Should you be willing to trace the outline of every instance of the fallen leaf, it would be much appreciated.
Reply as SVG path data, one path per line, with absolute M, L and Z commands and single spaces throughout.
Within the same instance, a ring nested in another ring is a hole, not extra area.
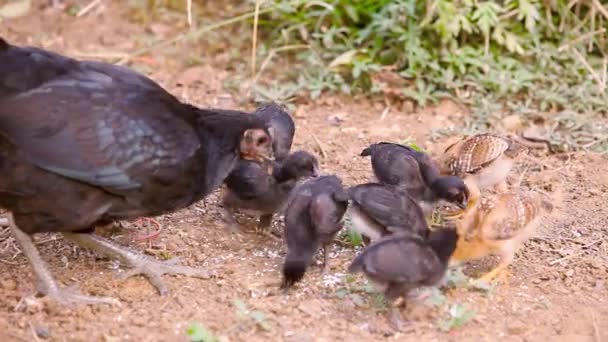
M 0 8 L 0 18 L 6 18 L 4 19 L 15 18 L 20 17 L 28 13 L 31 7 L 31 0 L 21 0 L 17 1 L 13 1 L 6 4 Z

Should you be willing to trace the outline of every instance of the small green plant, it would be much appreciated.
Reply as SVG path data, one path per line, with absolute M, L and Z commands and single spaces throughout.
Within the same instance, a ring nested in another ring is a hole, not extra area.
M 394 0 L 328 0 L 311 2 L 302 0 L 275 0 L 265 2 L 265 8 L 273 8 L 264 13 L 260 21 L 264 51 L 277 51 L 283 47 L 296 46 L 306 48 L 280 50 L 289 56 L 290 70 L 280 75 L 281 84 L 291 84 L 289 93 L 307 89 L 313 99 L 324 92 L 369 93 L 388 91 L 412 99 L 421 106 L 442 98 L 456 97 L 476 110 L 486 102 L 498 105 L 499 111 L 483 111 L 466 122 L 466 128 L 472 131 L 485 130 L 491 119 L 512 113 L 536 113 L 540 111 L 570 111 L 587 114 L 608 113 L 608 83 L 604 66 L 608 60 L 608 21 L 599 1 L 566 1 L 508 0 L 504 1 Z M 377 74 L 388 71 L 403 81 L 390 86 Z M 599 142 L 590 146 L 607 148 L 608 143 Z
M 340 240 L 349 245 L 353 247 L 357 247 L 363 245 L 363 239 L 362 235 L 353 228 L 352 220 L 348 213 L 342 217 L 343 223 L 345 228 L 340 234 L 339 240 Z
M 470 310 L 461 304 L 455 304 L 450 307 L 449 312 L 448 311 L 449 317 L 446 319 L 442 320 L 438 323 L 440 330 L 445 331 L 449 331 L 455 328 L 461 327 L 467 323 L 477 315 L 474 311 Z
M 187 329 L 187 334 L 189 337 L 191 342 L 219 342 L 218 338 L 209 330 L 198 322 L 192 322 Z
M 234 306 L 236 307 L 238 316 L 242 319 L 251 321 L 260 328 L 266 331 L 270 331 L 271 329 L 270 324 L 269 324 L 265 313 L 257 310 L 250 310 L 247 305 L 244 301 L 240 299 L 236 299 L 234 302 Z

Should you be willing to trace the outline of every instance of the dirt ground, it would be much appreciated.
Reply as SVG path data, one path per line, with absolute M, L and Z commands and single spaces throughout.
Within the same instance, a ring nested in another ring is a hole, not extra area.
M 394 335 L 385 318 L 385 308 L 377 303 L 375 294 L 364 291 L 365 279 L 346 275 L 346 269 L 357 250 L 337 244 L 332 247 L 330 274 L 322 278 L 319 267 L 311 267 L 303 282 L 287 295 L 277 291 L 284 252 L 282 243 L 254 234 L 234 235 L 223 231 L 215 205 L 219 192 L 179 212 L 157 218 L 164 228 L 156 239 L 137 243 L 133 237 L 151 232 L 156 227 L 101 233 L 156 257 L 180 256 L 184 264 L 212 269 L 219 276 L 206 280 L 172 277 L 164 278 L 172 293 L 163 298 L 141 277 L 119 280 L 120 269 L 110 260 L 100 258 L 53 235 L 37 236 L 39 248 L 59 281 L 65 284 L 78 283 L 84 293 L 118 297 L 121 306 L 63 307 L 43 299 L 34 302 L 26 298 L 34 292 L 34 279 L 29 265 L 4 230 L 0 246 L 0 341 L 31 341 L 45 339 L 53 341 L 187 341 L 186 329 L 191 322 L 199 322 L 224 341 L 369 341 L 386 339 L 428 341 L 608 341 L 608 216 L 605 208 L 608 198 L 608 160 L 603 156 L 582 152 L 549 155 L 541 149 L 533 152 L 541 163 L 521 163 L 513 174 L 512 184 L 526 170 L 522 185 L 543 189 L 555 197 L 556 210 L 543 221 L 536 234 L 518 254 L 507 280 L 488 292 L 458 287 L 443 290 L 447 300 L 441 305 L 428 304 L 421 299 L 412 301 L 406 313 L 411 322 L 411 331 Z M 313 151 L 319 156 L 324 172 L 336 173 L 349 185 L 367 181 L 372 173 L 368 160 L 357 155 L 371 142 L 412 140 L 432 152 L 439 151 L 449 137 L 433 134 L 437 128 L 456 127 L 464 121 L 468 111 L 448 101 L 422 110 L 394 102 L 381 119 L 387 103 L 358 97 L 326 96 L 317 101 L 300 101 L 296 112 L 297 128 L 295 148 Z M 161 16 L 145 26 L 132 22 L 129 11 L 113 2 L 101 5 L 81 18 L 36 2 L 27 16 L 0 23 L 0 35 L 13 43 L 40 46 L 76 57 L 106 60 L 112 53 L 134 51 L 153 38 L 168 37 L 184 27 L 169 25 L 184 20 L 173 15 Z M 134 59 L 131 66 L 142 71 L 185 100 L 201 105 L 252 109 L 240 93 L 227 90 L 248 67 L 231 63 L 231 49 L 206 49 L 188 42 Z M 474 311 L 474 317 L 463 326 L 444 331 L 438 328 L 456 303 Z M 491 260 L 468 264 L 464 273 L 476 277 L 496 261 Z M 246 303 L 247 313 L 239 312 L 237 302 Z M 252 228 L 254 220 L 240 219 Z

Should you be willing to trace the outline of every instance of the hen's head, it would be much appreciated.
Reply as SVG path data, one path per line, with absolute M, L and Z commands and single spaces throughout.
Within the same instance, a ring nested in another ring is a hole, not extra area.
M 272 155 L 272 139 L 268 131 L 262 128 L 254 128 L 245 130 L 240 140 L 239 149 L 240 154 L 243 159 L 257 161 L 263 161 L 271 159 Z

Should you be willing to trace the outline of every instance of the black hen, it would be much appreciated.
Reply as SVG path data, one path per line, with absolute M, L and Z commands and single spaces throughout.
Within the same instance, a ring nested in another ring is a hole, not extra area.
M 468 200 L 468 191 L 462 179 L 454 176 L 441 176 L 436 163 L 426 154 L 406 146 L 392 143 L 382 142 L 370 146 L 361 152 L 361 156 L 371 156 L 371 161 L 374 174 L 379 182 L 400 187 L 416 200 L 427 216 L 431 213 L 436 203 L 441 199 L 465 208 Z
M 324 247 L 323 262 L 323 272 L 327 273 L 328 267 L 327 259 L 328 253 L 328 246 L 342 227 L 341 220 L 348 206 L 348 196 L 343 190 L 342 181 L 334 175 L 320 177 L 306 181 L 294 189 L 288 200 L 287 207 L 285 211 L 285 239 L 287 246 L 287 253 L 283 268 L 283 281 L 281 287 L 286 290 L 303 277 L 307 268 L 311 263 L 314 256 L 320 247 Z
M 381 239 L 371 245 L 355 258 L 349 268 L 350 272 L 362 272 L 383 291 L 387 300 L 392 301 L 402 296 L 406 297 L 409 291 L 418 287 L 438 285 L 445 274 L 449 260 L 457 245 L 458 234 L 455 228 L 441 228 L 431 232 L 426 240 L 418 236 L 412 235 L 393 235 Z M 391 312 L 391 319 L 394 324 L 400 327 L 402 323 L 397 310 L 394 306 Z
M 249 159 L 268 159 L 271 153 L 271 140 L 262 120 L 255 116 L 236 111 L 197 108 L 181 102 L 150 79 L 127 68 L 96 62 L 79 61 L 40 49 L 12 46 L 0 38 L 0 205 L 12 212 L 12 229 L 25 254 L 29 259 L 40 282 L 39 291 L 62 302 L 80 302 L 91 303 L 108 302 L 107 298 L 88 297 L 59 288 L 27 235 L 39 232 L 61 232 L 69 239 L 83 246 L 119 260 L 135 269 L 128 275 L 143 274 L 164 295 L 167 291 L 160 279 L 161 274 L 183 274 L 202 277 L 205 272 L 185 267 L 166 264 L 132 251 L 92 234 L 95 226 L 118 220 L 157 215 L 177 210 L 203 198 L 222 184 L 240 156 Z
M 367 183 L 354 186 L 348 189 L 352 203 L 348 210 L 348 214 L 355 230 L 372 240 L 376 240 L 384 236 L 394 233 L 409 233 L 425 237 L 428 235 L 429 229 L 423 212 L 419 205 L 406 193 L 400 189 L 391 185 L 376 183 Z
M 305 151 L 298 151 L 290 154 L 280 162 L 275 163 L 274 169 L 267 163 L 244 160 L 240 160 L 225 181 L 227 187 L 222 202 L 222 216 L 233 232 L 238 232 L 242 230 L 232 215 L 232 209 L 241 209 L 250 212 L 255 215 L 260 215 L 259 229 L 267 228 L 272 220 L 272 214 L 278 211 L 285 201 L 289 193 L 301 178 L 317 177 L 319 173 L 318 161 L 313 155 Z
M 283 160 L 289 154 L 292 144 L 295 131 L 295 124 L 291 116 L 280 106 L 274 103 L 267 103 L 255 109 L 257 110 L 253 113 L 266 122 L 266 125 L 272 137 L 273 150 L 275 159 L 279 161 Z

